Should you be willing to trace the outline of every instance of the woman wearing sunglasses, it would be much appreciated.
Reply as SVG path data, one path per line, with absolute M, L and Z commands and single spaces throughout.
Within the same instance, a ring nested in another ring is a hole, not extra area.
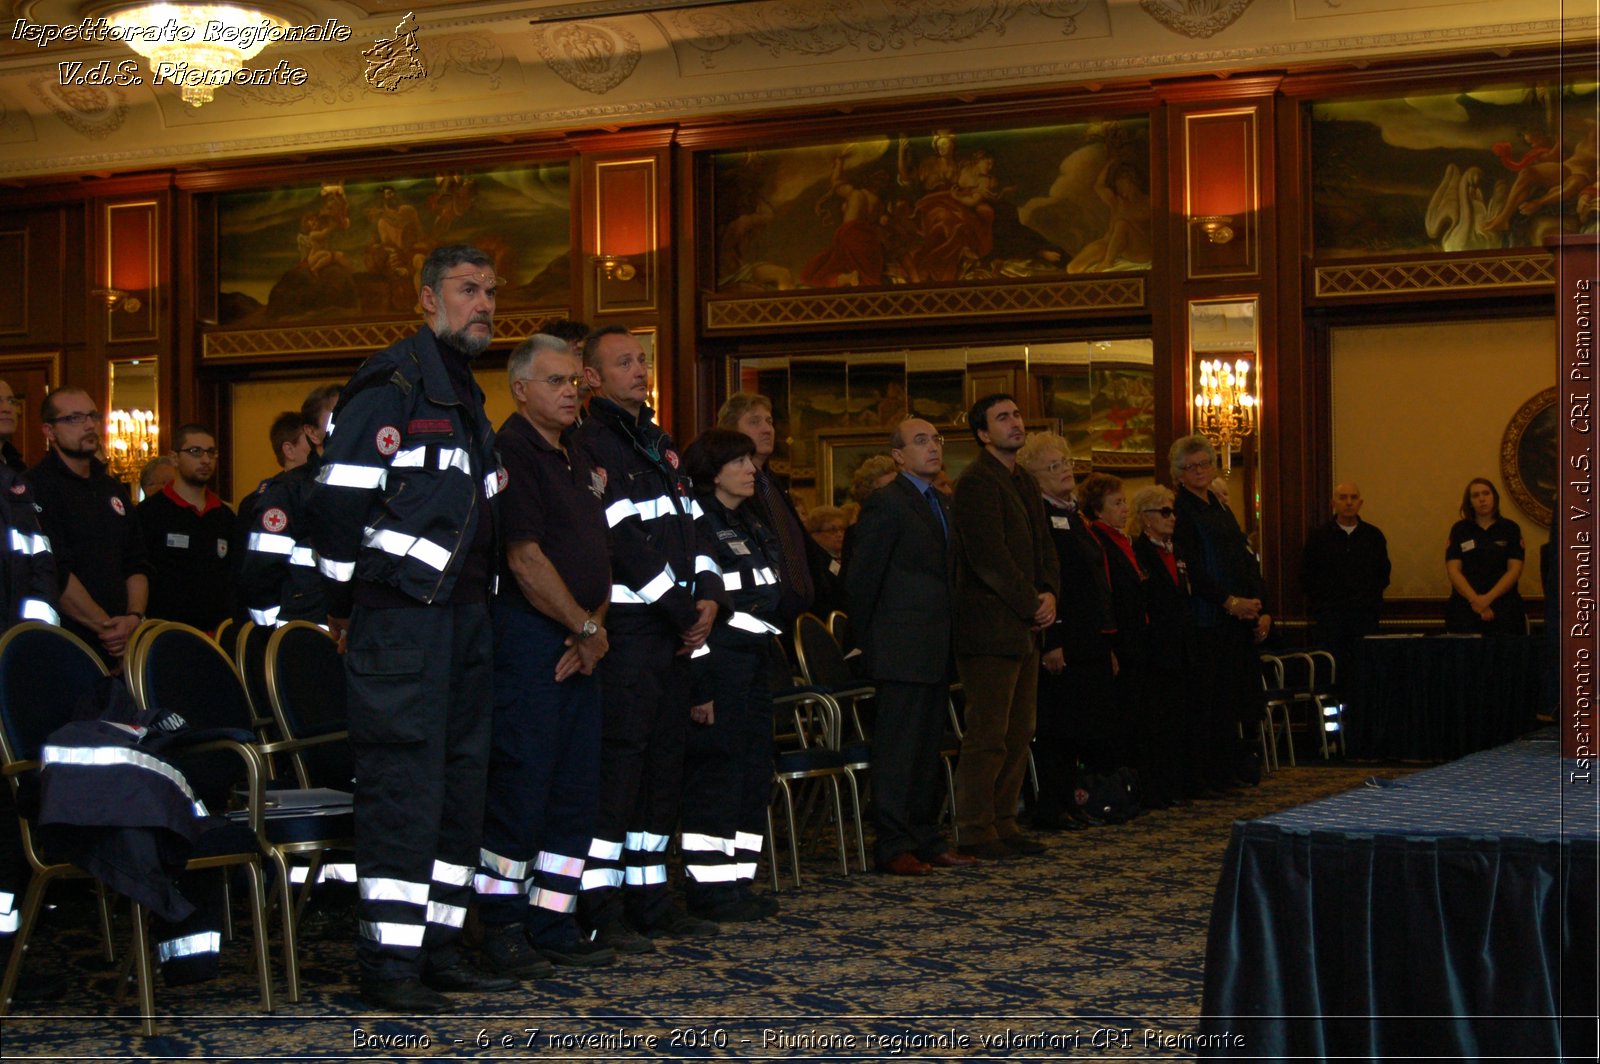
M 1145 800 L 1152 805 L 1173 805 L 1201 787 L 1188 753 L 1200 740 L 1199 718 L 1185 693 L 1194 652 L 1188 568 L 1173 550 L 1172 537 L 1176 520 L 1173 491 L 1163 485 L 1151 485 L 1136 491 L 1130 504 L 1127 527 L 1136 559 L 1147 575 L 1146 590 L 1149 653 L 1146 671 L 1142 748 L 1147 759 L 1140 769 Z

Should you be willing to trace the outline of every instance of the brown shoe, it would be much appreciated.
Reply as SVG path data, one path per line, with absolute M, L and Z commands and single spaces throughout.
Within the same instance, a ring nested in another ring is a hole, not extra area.
M 1010 848 L 997 840 L 990 840 L 985 842 L 959 846 L 957 851 L 959 855 L 977 859 L 995 861 L 1012 859 L 1018 855 Z
M 954 851 L 945 851 L 930 858 L 926 863 L 936 868 L 947 868 L 966 867 L 980 863 L 980 859 L 976 857 L 963 855 Z
M 931 873 L 932 866 L 916 857 L 913 853 L 908 851 L 897 854 L 882 866 L 880 870 L 885 873 L 900 876 L 924 876 Z

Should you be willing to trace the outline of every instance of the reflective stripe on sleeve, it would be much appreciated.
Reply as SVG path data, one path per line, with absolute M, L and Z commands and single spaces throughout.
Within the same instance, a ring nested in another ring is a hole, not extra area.
M 317 476 L 317 482 L 329 486 L 371 490 L 385 488 L 387 480 L 387 469 L 381 467 L 347 463 L 330 463 L 323 466 Z
M 257 531 L 250 534 L 246 545 L 248 550 L 263 553 L 277 555 L 291 555 L 296 545 L 292 537 L 285 535 Z
M 735 592 L 742 589 L 742 575 L 739 571 L 725 572 L 722 577 L 723 581 L 724 589 L 729 592 Z
M 102 767 L 116 765 L 128 765 L 149 771 L 163 777 L 179 789 L 190 803 L 198 802 L 185 777 L 173 766 L 140 751 L 117 747 L 70 747 L 47 745 L 41 750 L 40 763 L 46 768 L 53 764 L 64 764 L 88 767 Z
M 348 582 L 353 578 L 355 563 L 351 561 L 337 561 L 323 557 L 318 557 L 317 568 L 325 577 L 340 582 Z
M 758 635 L 779 634 L 780 629 L 748 613 L 735 611 L 728 621 L 729 626 Z
M 695 559 L 695 573 L 709 572 L 721 575 L 723 571 L 716 561 L 710 556 L 703 554 L 698 554 Z
M 19 613 L 20 617 L 25 620 L 33 620 L 59 626 L 61 622 L 59 615 L 55 608 L 43 600 L 36 598 L 26 598 L 21 601 Z
M 29 556 L 33 555 L 50 553 L 50 543 L 48 537 L 42 534 L 30 534 L 24 533 L 12 528 L 9 533 L 10 548 L 13 552 Z
M 276 627 L 281 610 L 281 606 L 274 606 L 269 609 L 263 610 L 252 609 L 248 610 L 249 615 L 254 623 L 260 627 Z
M 290 554 L 290 564 L 314 568 L 317 566 L 317 555 L 311 547 L 296 545 Z

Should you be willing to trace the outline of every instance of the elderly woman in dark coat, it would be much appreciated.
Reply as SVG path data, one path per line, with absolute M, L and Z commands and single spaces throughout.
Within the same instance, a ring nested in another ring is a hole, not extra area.
M 1187 688 L 1193 663 L 1193 627 L 1187 566 L 1173 551 L 1172 535 L 1176 520 L 1173 491 L 1165 486 L 1151 485 L 1136 491 L 1129 508 L 1127 529 L 1136 559 L 1145 573 L 1149 655 L 1145 672 L 1143 727 L 1144 762 L 1140 766 L 1143 798 L 1151 807 L 1172 804 L 1201 790 L 1192 753 L 1200 739 L 1200 720 Z

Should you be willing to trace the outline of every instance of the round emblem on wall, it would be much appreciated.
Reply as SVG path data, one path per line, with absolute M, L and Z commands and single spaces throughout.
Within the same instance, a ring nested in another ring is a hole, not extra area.
M 280 508 L 274 507 L 264 511 L 261 520 L 262 526 L 265 530 L 275 533 L 280 532 L 287 526 L 287 517 L 285 511 Z
M 399 449 L 401 438 L 398 428 L 392 426 L 385 426 L 377 432 L 375 439 L 376 447 L 380 454 L 386 457 L 391 456 Z

